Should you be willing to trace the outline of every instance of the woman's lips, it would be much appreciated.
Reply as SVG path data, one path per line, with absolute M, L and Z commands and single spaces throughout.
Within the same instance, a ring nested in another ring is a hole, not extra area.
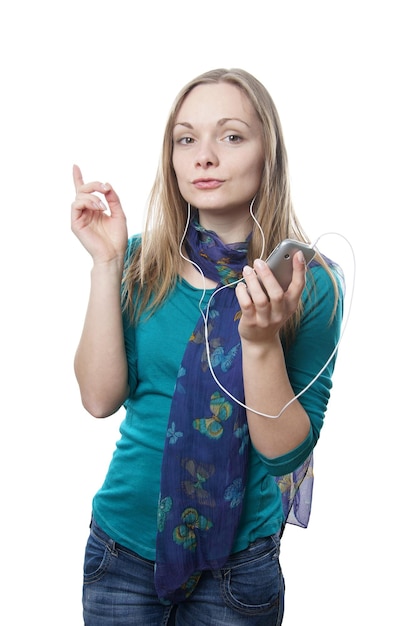
M 223 181 L 218 179 L 213 179 L 209 178 L 211 179 L 197 179 L 193 181 L 193 186 L 199 189 L 215 189 L 222 185 Z

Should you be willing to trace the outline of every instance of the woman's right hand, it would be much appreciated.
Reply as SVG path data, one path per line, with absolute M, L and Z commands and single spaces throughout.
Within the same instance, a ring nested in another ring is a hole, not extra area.
M 80 168 L 74 164 L 73 169 L 73 177 L 76 193 L 75 199 L 71 206 L 71 228 L 73 232 L 93 258 L 94 263 L 106 263 L 116 259 L 123 261 L 128 239 L 126 218 L 118 196 L 113 189 L 110 184 L 97 182 L 84 183 Z M 103 194 L 108 204 L 109 214 L 106 206 L 100 199 L 97 193 Z

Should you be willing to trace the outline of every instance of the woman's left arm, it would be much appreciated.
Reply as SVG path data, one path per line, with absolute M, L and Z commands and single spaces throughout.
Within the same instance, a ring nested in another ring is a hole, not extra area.
M 316 350 L 304 349 L 300 346 L 308 336 L 319 344 L 327 339 L 315 335 L 328 333 L 329 323 L 328 305 L 325 306 L 325 322 L 317 317 L 313 328 L 309 329 L 298 342 L 296 353 L 289 356 L 292 363 L 290 373 L 286 357 L 284 353 L 280 337 L 280 332 L 285 322 L 295 312 L 305 286 L 305 266 L 301 253 L 294 257 L 293 279 L 287 291 L 283 292 L 267 265 L 261 261 L 254 261 L 255 272 L 250 268 L 244 268 L 245 287 L 242 283 L 236 289 L 242 313 L 239 328 L 242 344 L 245 403 L 248 407 L 247 416 L 252 443 L 259 453 L 270 459 L 286 455 L 299 446 L 308 438 L 315 441 L 320 432 L 315 423 L 322 421 L 329 395 L 329 388 L 318 391 L 322 398 L 311 398 L 306 402 L 292 399 L 318 372 L 325 362 L 317 357 Z M 277 416 L 283 407 L 292 401 L 277 420 L 259 414 Z M 311 406 L 317 403 L 319 416 L 311 415 Z M 338 336 L 338 331 L 329 329 L 329 337 Z M 256 277 L 259 276 L 266 290 L 267 296 Z M 311 363 L 296 363 L 303 357 Z M 296 382 L 296 370 L 300 371 Z M 311 396 L 317 393 L 318 385 Z M 329 339 L 328 347 L 333 340 Z M 330 283 L 329 276 L 326 285 Z M 328 350 L 324 347 L 325 355 Z M 330 387 L 330 378 L 327 383 Z

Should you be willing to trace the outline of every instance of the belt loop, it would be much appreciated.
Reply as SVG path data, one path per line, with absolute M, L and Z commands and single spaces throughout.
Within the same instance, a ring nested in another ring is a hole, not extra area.
M 111 539 L 108 543 L 108 547 L 112 555 L 117 557 L 118 555 L 117 543 L 115 541 Z

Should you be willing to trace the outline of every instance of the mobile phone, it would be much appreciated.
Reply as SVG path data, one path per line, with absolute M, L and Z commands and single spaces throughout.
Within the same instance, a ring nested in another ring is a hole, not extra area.
M 315 250 L 308 244 L 296 240 L 286 239 L 279 243 L 266 260 L 267 263 L 283 290 L 286 291 L 292 279 L 293 265 L 293 257 L 298 251 L 302 251 L 305 258 L 306 265 L 312 260 L 315 255 Z

